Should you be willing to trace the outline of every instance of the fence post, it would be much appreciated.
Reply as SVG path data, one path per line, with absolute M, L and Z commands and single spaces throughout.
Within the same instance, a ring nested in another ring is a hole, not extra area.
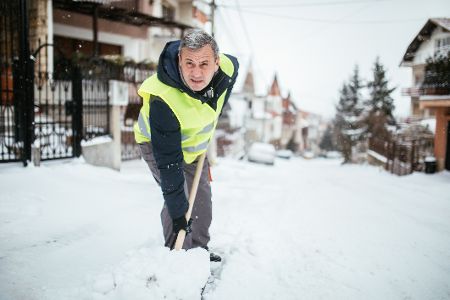
M 40 166 L 41 158 L 41 151 L 40 146 L 32 144 L 32 161 L 34 165 L 34 166 L 38 167 Z
M 82 80 L 81 71 L 78 66 L 73 66 L 72 71 L 72 91 L 73 109 L 72 122 L 73 138 L 73 142 L 74 156 L 79 157 L 82 153 L 81 142 L 83 135 L 83 110 Z
M 391 157 L 391 148 L 392 142 L 386 142 L 385 147 L 386 151 L 386 155 L 387 159 L 385 170 L 389 172 L 390 171 Z
M 112 168 L 120 171 L 121 163 L 121 144 L 122 146 L 121 137 L 121 127 L 120 116 L 121 106 L 112 104 L 109 108 L 110 110 L 108 114 L 110 118 L 112 124 L 110 134 L 113 138 L 112 147 Z
M 396 153 L 397 148 L 396 146 L 396 142 L 393 142 L 392 147 L 392 158 L 391 169 L 391 173 L 395 173 Z
M 389 161 L 389 149 L 388 144 L 389 146 L 388 142 L 384 141 L 382 145 L 383 145 L 382 152 L 383 150 L 383 154 L 386 158 L 386 163 L 385 161 L 384 169 L 386 170 L 388 169 Z
M 18 120 L 20 125 L 19 134 L 19 140 L 23 141 L 23 153 L 22 160 L 25 167 L 28 160 L 31 160 L 31 145 L 33 141 L 34 132 L 33 128 L 34 118 L 34 97 L 33 93 L 34 75 L 33 63 L 30 58 L 29 39 L 28 13 L 27 0 L 21 0 L 19 3 L 19 24 L 18 28 L 19 36 L 19 61 L 15 60 L 18 80 L 14 80 L 14 95 L 20 95 L 19 105 L 21 109 L 22 113 Z

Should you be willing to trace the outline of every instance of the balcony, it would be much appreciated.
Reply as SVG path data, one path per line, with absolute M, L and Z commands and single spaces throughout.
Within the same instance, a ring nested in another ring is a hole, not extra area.
M 401 90 L 401 94 L 402 96 L 419 97 L 422 93 L 421 88 L 412 87 L 410 88 L 402 88 Z
M 448 86 L 434 85 L 423 85 L 422 87 L 402 88 L 401 92 L 402 96 L 418 97 L 423 96 L 439 96 L 450 95 L 450 87 Z
M 125 0 L 121 1 L 103 0 L 82 1 L 70 0 L 53 0 L 53 5 L 54 9 L 59 9 L 78 13 L 92 16 L 116 22 L 120 22 L 131 25 L 140 26 L 170 28 L 177 28 L 181 30 L 185 30 L 193 27 L 190 25 L 186 24 L 169 19 L 166 19 L 170 16 L 165 16 L 166 18 L 155 17 L 144 12 L 141 12 L 139 8 L 139 2 L 135 0 Z

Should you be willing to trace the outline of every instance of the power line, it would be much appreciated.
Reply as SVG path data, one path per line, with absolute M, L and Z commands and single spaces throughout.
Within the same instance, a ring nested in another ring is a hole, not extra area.
M 265 84 L 267 85 L 267 81 L 265 76 L 256 60 L 256 58 L 251 38 L 249 33 L 244 19 L 241 10 L 239 2 L 239 0 L 235 0 L 240 20 L 241 21 L 243 30 L 250 49 L 250 54 L 253 59 L 253 61 L 257 70 L 261 75 Z
M 317 23 L 340 24 L 386 24 L 395 23 L 416 22 L 424 19 L 421 18 L 419 19 L 406 19 L 400 20 L 402 19 L 386 20 L 370 20 L 354 21 L 338 19 L 331 20 L 329 19 L 320 19 L 299 17 L 288 15 L 284 15 L 268 13 L 260 11 L 255 11 L 232 7 L 223 7 L 225 8 L 238 10 L 241 15 L 242 12 L 246 13 L 271 17 L 281 19 L 287 19 L 299 21 Z
M 262 8 L 277 7 L 275 8 L 282 7 L 305 7 L 324 6 L 343 5 L 354 4 L 358 4 L 371 3 L 375 2 L 390 1 L 388 0 L 375 0 L 377 1 L 369 0 L 358 0 L 354 1 L 346 1 L 324 2 L 319 2 L 297 3 L 299 2 L 293 3 L 276 3 L 270 4 L 272 3 L 256 4 L 244 4 L 239 6 L 242 8 Z M 236 8 L 236 6 L 232 5 L 221 5 L 219 6 L 230 8 Z
M 318 33 L 320 33 L 326 30 L 333 25 L 329 23 L 328 23 L 319 28 L 314 30 L 314 31 L 302 38 L 303 41 L 307 40 L 307 39 L 312 37 L 316 37 Z M 355 10 L 337 19 L 336 21 L 339 22 L 343 20 L 347 19 L 357 14 L 358 14 L 369 6 L 371 5 L 369 4 L 365 4 L 367 5 L 362 6 Z
M 248 32 L 247 27 L 245 23 L 245 21 L 242 14 L 242 10 L 241 8 L 238 0 L 235 0 L 236 4 L 236 8 L 238 12 L 239 17 L 242 24 L 242 27 L 247 40 L 252 54 L 254 53 L 252 44 L 249 33 Z
M 239 49 L 238 45 L 235 40 L 235 36 L 231 34 L 231 32 L 228 26 L 228 23 L 226 17 L 223 15 L 224 13 L 222 9 L 218 10 L 220 18 L 221 18 L 222 24 L 225 29 L 226 34 L 230 40 L 232 44 L 235 49 Z

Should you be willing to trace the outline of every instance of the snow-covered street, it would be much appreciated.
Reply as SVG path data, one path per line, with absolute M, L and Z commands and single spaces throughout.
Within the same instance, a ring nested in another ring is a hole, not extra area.
M 398 177 L 371 166 L 351 165 L 341 166 L 339 160 L 293 158 L 289 160 L 278 159 L 273 167 L 222 158 L 213 169 L 213 219 L 210 248 L 225 258 L 215 283 L 204 295 L 204 299 L 450 299 L 450 172 L 431 175 L 420 174 Z M 183 284 L 164 267 L 171 255 L 164 247 L 159 215 L 163 201 L 160 191 L 143 161 L 125 162 L 121 172 L 86 165 L 81 159 L 63 162 L 48 162 L 39 167 L 24 168 L 16 164 L 0 165 L 0 299 L 172 299 L 178 295 L 168 283 L 177 284 L 186 290 L 186 299 L 200 299 L 200 287 L 188 286 L 204 279 L 205 266 L 185 265 L 190 271 Z M 202 261 L 206 251 L 193 251 L 193 261 Z M 184 258 L 180 256 L 174 258 L 181 262 Z

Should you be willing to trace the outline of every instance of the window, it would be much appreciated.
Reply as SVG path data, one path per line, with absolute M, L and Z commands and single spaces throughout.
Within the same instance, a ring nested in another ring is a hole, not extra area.
M 165 2 L 163 3 L 162 4 L 162 17 L 167 20 L 174 21 L 175 17 L 175 8 L 169 4 Z
M 56 57 L 61 53 L 67 58 L 71 58 L 75 54 L 82 54 L 83 56 L 90 57 L 93 53 L 93 42 L 79 39 L 69 38 L 70 37 L 54 36 L 54 43 L 60 51 L 54 51 Z M 120 46 L 103 43 L 99 43 L 99 55 L 122 55 L 122 47 Z
M 440 38 L 435 40 L 435 54 L 438 54 L 447 55 L 447 54 L 450 50 L 450 37 L 446 37 L 444 38 Z

